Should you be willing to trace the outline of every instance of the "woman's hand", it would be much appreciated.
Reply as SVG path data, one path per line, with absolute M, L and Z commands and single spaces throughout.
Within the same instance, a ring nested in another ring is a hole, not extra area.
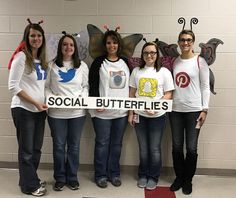
M 134 127 L 134 123 L 135 124 L 133 119 L 134 115 L 133 114 L 129 114 L 128 119 L 129 124 L 133 127 Z
M 207 116 L 207 112 L 203 111 L 202 111 L 199 116 L 197 120 L 200 127 L 204 124 L 205 121 Z
M 97 112 L 104 112 L 106 110 L 104 109 L 96 109 Z
M 42 111 L 44 111 L 48 109 L 48 106 L 46 104 L 42 103 L 35 103 L 36 108 L 41 112 Z
M 153 115 L 157 114 L 157 112 L 150 110 L 145 110 L 145 111 L 149 116 L 153 116 Z

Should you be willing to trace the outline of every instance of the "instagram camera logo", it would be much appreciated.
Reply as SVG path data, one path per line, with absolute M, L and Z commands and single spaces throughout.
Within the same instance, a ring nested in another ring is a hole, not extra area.
M 124 71 L 110 71 L 110 74 L 109 87 L 113 89 L 123 89 L 125 87 L 126 81 L 126 75 Z

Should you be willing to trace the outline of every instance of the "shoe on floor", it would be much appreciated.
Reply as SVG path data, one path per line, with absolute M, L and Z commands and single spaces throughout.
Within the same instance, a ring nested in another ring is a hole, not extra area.
M 137 184 L 138 187 L 141 188 L 145 188 L 147 184 L 147 178 L 139 178 Z
M 65 183 L 63 182 L 56 182 L 53 187 L 54 190 L 57 191 L 62 191 L 65 185 Z
M 146 189 L 149 190 L 154 190 L 157 186 L 157 182 L 156 181 L 152 179 L 148 179 L 148 181 L 146 185 Z
M 183 183 L 182 190 L 183 194 L 188 195 L 192 193 L 192 183 L 190 182 L 185 182 L 187 183 Z
M 95 182 L 98 187 L 102 188 L 106 188 L 107 186 L 107 178 L 102 178 L 95 181 Z
M 30 193 L 32 195 L 38 197 L 42 196 L 46 194 L 46 189 L 44 187 L 40 186 L 38 189 Z
M 182 179 L 176 178 L 170 187 L 170 191 L 175 192 L 173 191 L 178 191 L 182 186 L 183 185 L 183 181 L 181 180 Z
M 122 183 L 120 177 L 113 177 L 111 180 L 112 185 L 116 187 L 117 187 L 121 186 Z
M 79 182 L 77 181 L 69 181 L 68 183 L 67 181 L 67 186 L 72 190 L 78 190 L 79 188 Z

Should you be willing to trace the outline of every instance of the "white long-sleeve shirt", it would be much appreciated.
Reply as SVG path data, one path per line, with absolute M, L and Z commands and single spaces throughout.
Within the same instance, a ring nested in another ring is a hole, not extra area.
M 53 62 L 52 61 L 49 65 L 49 69 L 46 84 L 46 94 L 47 96 L 51 94 L 55 95 L 75 97 L 79 97 L 82 96 L 87 97 L 88 95 L 88 68 L 85 62 L 81 61 L 81 64 L 79 68 L 74 68 L 73 65 L 72 61 L 64 61 L 63 63 L 63 67 L 59 67 Z M 64 119 L 84 116 L 87 112 L 83 109 L 73 109 L 53 108 L 49 108 L 48 111 L 48 115 L 51 117 Z
M 25 65 L 26 56 L 24 52 L 19 52 L 15 57 L 12 63 L 12 67 L 11 67 L 9 76 L 8 87 L 11 92 L 13 96 L 11 104 L 11 108 L 20 107 L 32 112 L 38 112 L 38 109 L 32 104 L 26 101 L 17 95 L 20 91 L 24 91 L 31 97 L 35 100 L 39 102 L 44 103 L 45 101 L 45 97 L 44 92 L 46 77 L 46 71 L 44 71 L 41 67 L 40 61 L 38 60 L 34 60 L 35 68 L 30 72 L 29 68 Z
M 173 106 L 172 110 L 179 112 L 189 112 L 200 111 L 203 109 L 208 109 L 209 105 L 210 94 L 209 77 L 209 68 L 205 60 L 201 57 L 199 57 L 199 65 L 198 62 L 198 56 L 194 56 L 193 58 L 187 59 L 183 59 L 179 56 L 174 62 L 173 71 L 175 90 L 173 94 Z

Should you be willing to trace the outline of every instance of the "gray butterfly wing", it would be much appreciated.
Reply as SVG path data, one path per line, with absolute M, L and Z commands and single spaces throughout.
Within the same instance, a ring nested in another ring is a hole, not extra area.
M 201 51 L 200 56 L 204 58 L 208 64 L 209 66 L 213 64 L 216 58 L 216 49 L 219 44 L 224 44 L 222 40 L 215 38 L 213 38 L 209 40 L 206 44 L 204 43 L 200 43 L 199 46 L 201 49 Z

